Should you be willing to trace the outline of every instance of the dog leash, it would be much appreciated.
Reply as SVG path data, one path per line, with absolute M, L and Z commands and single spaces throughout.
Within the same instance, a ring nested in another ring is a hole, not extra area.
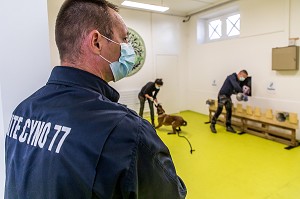
M 192 149 L 192 146 L 189 140 L 187 140 L 189 139 L 184 136 L 179 134 L 179 131 L 177 131 L 177 135 L 182 138 L 186 139 L 190 147 L 190 153 L 193 154 L 191 153 L 196 150 Z M 154 101 L 153 102 L 155 105 L 156 107 L 158 104 L 160 104 Z M 163 122 L 165 122 L 165 118 L 166 119 L 165 117 Z M 160 117 L 161 117 L 161 115 L 157 116 Z
M 184 136 L 179 134 L 181 133 L 177 132 L 178 136 L 182 138 L 186 139 L 190 147 L 190 152 L 192 155 L 192 152 L 196 150 L 192 149 L 192 146 L 189 140 L 187 140 L 189 139 Z

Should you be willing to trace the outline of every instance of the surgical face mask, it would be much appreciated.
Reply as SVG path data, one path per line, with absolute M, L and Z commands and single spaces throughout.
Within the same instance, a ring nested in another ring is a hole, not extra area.
M 239 77 L 239 81 L 244 81 L 246 79 L 243 77 Z
M 160 89 L 160 86 L 155 85 L 155 87 L 156 89 Z
M 102 58 L 108 62 L 112 71 L 114 78 L 114 82 L 118 81 L 123 78 L 127 76 L 132 69 L 134 65 L 135 61 L 135 53 L 133 48 L 130 44 L 126 43 L 119 43 L 112 40 L 102 35 L 103 37 L 112 42 L 121 46 L 121 55 L 118 61 L 112 62 L 108 60 L 101 55 L 98 55 Z

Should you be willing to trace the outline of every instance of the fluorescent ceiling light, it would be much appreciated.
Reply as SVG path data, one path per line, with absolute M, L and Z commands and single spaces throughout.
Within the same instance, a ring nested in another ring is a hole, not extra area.
M 143 9 L 157 11 L 164 12 L 168 10 L 169 8 L 170 7 L 159 6 L 147 4 L 141 3 L 130 1 L 125 1 L 120 5 L 131 7 Z

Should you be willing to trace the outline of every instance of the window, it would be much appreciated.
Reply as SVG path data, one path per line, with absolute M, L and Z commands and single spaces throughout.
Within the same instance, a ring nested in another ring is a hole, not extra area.
M 236 15 L 229 16 L 226 20 L 227 36 L 235 36 L 240 34 L 240 14 L 236 14 Z
M 232 37 L 236 37 L 236 36 L 240 35 L 240 14 L 234 14 L 226 15 L 216 18 L 207 20 L 206 33 L 207 31 L 206 40 L 210 41 L 222 39 L 228 39 Z
M 217 39 L 221 38 L 222 34 L 221 26 L 222 26 L 221 20 L 217 19 L 219 20 L 216 20 L 209 22 L 209 37 L 211 40 L 216 39 Z

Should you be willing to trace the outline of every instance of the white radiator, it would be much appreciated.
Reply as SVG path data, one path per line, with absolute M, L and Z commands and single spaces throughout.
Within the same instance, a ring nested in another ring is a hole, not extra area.
M 138 114 L 139 114 L 140 104 L 140 102 L 138 98 L 138 93 L 141 91 L 137 90 L 128 90 L 124 91 L 119 91 L 120 96 L 119 103 L 122 104 L 126 105 L 129 108 L 133 110 Z M 150 115 L 150 113 L 149 106 L 147 101 L 146 99 L 144 110 L 144 112 L 143 116 L 146 117 Z

